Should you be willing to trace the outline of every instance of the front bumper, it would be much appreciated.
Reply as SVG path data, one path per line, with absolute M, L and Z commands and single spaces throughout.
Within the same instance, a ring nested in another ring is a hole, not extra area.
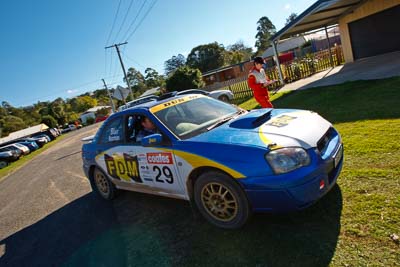
M 274 177 L 248 177 L 240 181 L 246 193 L 252 207 L 255 212 L 286 212 L 300 210 L 310 206 L 321 198 L 333 188 L 341 171 L 343 164 L 343 155 L 335 163 L 335 158 L 331 158 L 327 160 L 323 160 L 314 155 L 313 160 L 313 164 L 302 170 L 298 170 L 291 173 Z M 343 147 L 338 149 L 343 149 Z

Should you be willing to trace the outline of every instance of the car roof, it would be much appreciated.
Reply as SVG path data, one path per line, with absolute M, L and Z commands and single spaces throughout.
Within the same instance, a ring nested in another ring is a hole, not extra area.
M 195 94 L 200 92 L 201 93 L 205 95 L 208 95 L 209 93 L 210 92 L 200 89 L 189 89 L 185 90 L 177 92 L 177 95 L 180 95 L 193 93 Z
M 123 110 L 115 113 L 110 116 L 109 119 L 111 119 L 122 114 L 125 115 L 123 114 L 129 113 L 133 111 L 144 112 L 148 112 L 149 109 L 160 104 L 168 102 L 172 100 L 174 100 L 186 97 L 190 94 L 178 95 L 175 94 L 178 92 L 173 92 L 171 93 L 167 93 L 164 97 L 162 96 L 159 97 L 158 100 L 151 101 L 140 104 Z
M 135 107 L 144 103 L 156 100 L 159 98 L 157 95 L 149 95 L 147 96 L 141 97 L 128 102 L 126 104 L 122 105 L 117 109 L 120 111 L 122 111 L 131 108 L 135 106 Z

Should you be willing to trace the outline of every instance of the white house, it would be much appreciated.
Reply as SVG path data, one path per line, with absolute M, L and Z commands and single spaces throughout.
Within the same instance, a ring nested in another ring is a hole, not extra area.
M 110 110 L 111 110 L 111 107 L 109 106 L 97 106 L 92 108 L 91 108 L 86 111 L 80 115 L 80 119 L 84 125 L 85 124 L 86 124 L 88 118 L 92 118 L 95 119 L 96 117 L 96 112 L 102 109 L 106 108 Z

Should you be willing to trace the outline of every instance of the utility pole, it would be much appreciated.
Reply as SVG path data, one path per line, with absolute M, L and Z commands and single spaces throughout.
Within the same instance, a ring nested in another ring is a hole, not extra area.
M 127 75 L 125 69 L 120 53 L 119 46 L 127 44 L 127 42 L 122 43 L 116 44 L 106 47 L 105 48 L 105 49 L 112 48 L 110 47 L 115 47 L 118 54 L 118 55 L 120 62 L 124 75 L 126 81 L 131 94 L 132 100 L 134 99 L 133 91 L 132 91 L 131 87 L 127 78 Z
M 113 113 L 115 113 L 115 106 L 110 93 L 108 88 L 106 84 L 104 79 L 102 79 L 104 86 L 107 92 L 110 99 L 110 100 L 112 107 Z

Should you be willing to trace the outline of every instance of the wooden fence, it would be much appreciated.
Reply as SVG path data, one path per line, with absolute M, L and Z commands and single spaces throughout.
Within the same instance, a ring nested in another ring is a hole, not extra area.
M 281 64 L 281 68 L 285 83 L 290 83 L 300 79 L 305 78 L 321 71 L 331 68 L 329 50 L 327 49 L 306 55 L 305 57 L 296 59 L 292 61 Z M 254 96 L 247 83 L 247 76 L 245 76 L 222 82 L 218 82 L 203 88 L 204 90 L 209 91 L 221 89 L 226 89 L 232 91 L 234 95 L 233 103 L 238 104 Z M 331 48 L 332 57 L 334 66 L 344 64 L 344 57 L 341 46 L 336 46 Z M 265 70 L 267 76 L 272 80 L 277 80 L 279 81 L 268 88 L 273 91 L 280 87 L 279 76 L 277 68 L 276 67 L 269 68 Z

